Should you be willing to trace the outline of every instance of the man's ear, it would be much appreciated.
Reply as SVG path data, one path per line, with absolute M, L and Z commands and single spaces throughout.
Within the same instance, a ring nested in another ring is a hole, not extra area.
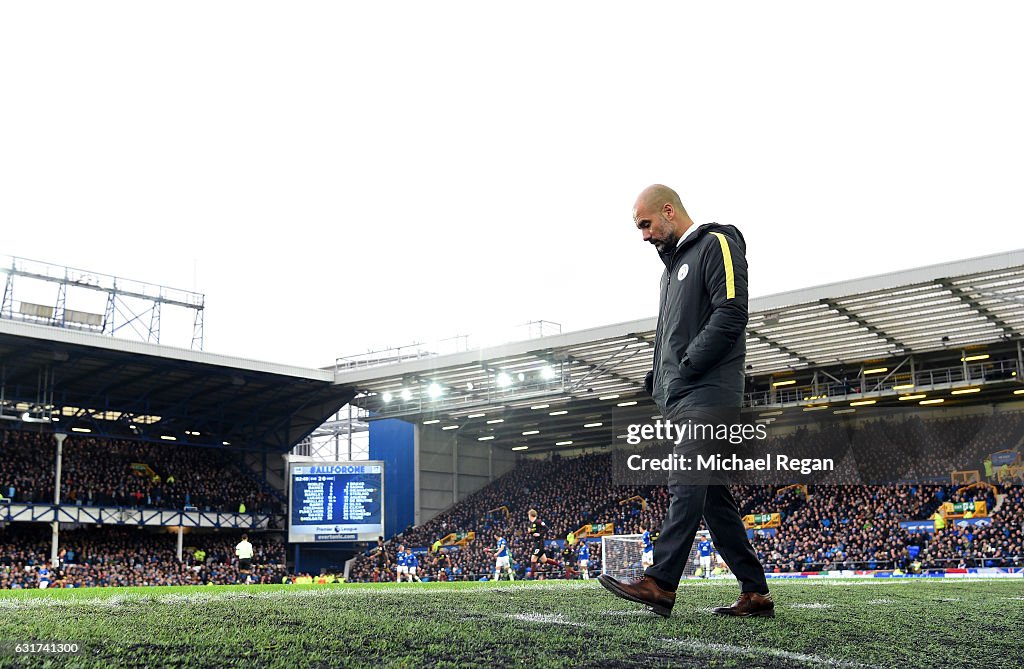
M 664 204 L 662 212 L 665 218 L 669 220 L 673 220 L 675 213 L 674 207 L 669 203 Z

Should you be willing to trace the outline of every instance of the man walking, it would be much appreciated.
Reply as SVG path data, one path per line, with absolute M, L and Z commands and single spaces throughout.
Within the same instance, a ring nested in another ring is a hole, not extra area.
M 661 281 L 661 295 L 652 369 L 645 378 L 645 386 L 664 416 L 676 424 L 729 420 L 739 412 L 744 385 L 745 329 L 748 318 L 747 270 L 744 239 L 735 227 L 710 223 L 698 226 L 689 218 L 676 191 L 662 185 L 651 185 L 639 195 L 633 209 L 634 222 L 646 242 L 654 244 L 666 268 Z M 668 618 L 675 602 L 677 588 L 702 517 L 710 530 L 715 546 L 741 584 L 741 597 L 731 606 L 713 609 L 718 615 L 774 617 L 774 608 L 762 567 L 750 543 L 729 486 L 711 481 L 686 482 L 669 479 L 670 504 L 654 554 L 654 562 L 639 579 L 624 582 L 602 574 L 598 581 L 617 596 L 649 606 L 654 612 Z M 677 445 L 677 454 L 705 446 L 694 440 Z

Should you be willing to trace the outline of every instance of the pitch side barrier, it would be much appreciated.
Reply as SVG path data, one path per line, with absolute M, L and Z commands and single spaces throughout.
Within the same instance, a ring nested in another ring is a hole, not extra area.
M 1024 578 L 1024 567 L 1004 568 L 996 568 L 966 568 L 932 569 L 924 570 L 920 573 L 909 573 L 898 570 L 857 570 L 790 572 L 775 573 L 771 572 L 766 573 L 766 578 L 779 580 L 804 579 L 911 579 L 934 578 L 982 578 L 986 579 L 1005 578 Z
M 54 522 L 78 524 L 158 526 L 163 527 L 185 527 L 235 529 L 265 529 L 270 526 L 272 515 L 256 513 L 246 514 L 192 510 L 186 511 L 129 507 L 89 506 L 15 503 L 0 505 L 0 522 Z

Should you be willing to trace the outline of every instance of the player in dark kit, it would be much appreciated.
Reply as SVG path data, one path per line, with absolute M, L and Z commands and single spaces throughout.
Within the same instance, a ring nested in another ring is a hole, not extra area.
M 535 576 L 536 574 L 538 561 L 541 565 L 551 564 L 557 567 L 559 562 L 547 556 L 546 539 L 548 532 L 548 525 L 538 518 L 538 512 L 534 509 L 530 509 L 527 514 L 529 521 L 528 535 L 533 547 L 531 555 L 531 567 Z
M 566 580 L 571 579 L 576 573 L 575 567 L 576 557 L 576 551 L 567 540 L 561 553 Z

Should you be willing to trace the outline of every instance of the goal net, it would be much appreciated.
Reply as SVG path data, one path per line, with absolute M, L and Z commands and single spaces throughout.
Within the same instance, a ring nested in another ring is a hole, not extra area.
M 641 561 L 643 547 L 640 534 L 610 535 L 602 538 L 602 553 L 601 572 L 621 580 L 639 578 L 643 572 Z M 710 533 L 706 530 L 699 530 L 689 552 L 686 566 L 682 578 L 691 578 L 697 575 L 700 567 L 699 559 L 697 555 L 699 542 L 705 539 L 710 540 Z

